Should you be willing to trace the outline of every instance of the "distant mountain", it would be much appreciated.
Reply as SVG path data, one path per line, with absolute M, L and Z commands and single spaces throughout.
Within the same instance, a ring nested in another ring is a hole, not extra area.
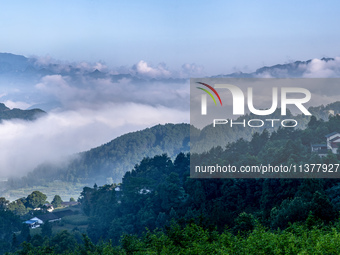
M 43 115 L 47 113 L 39 109 L 24 110 L 18 109 L 15 108 L 11 110 L 11 109 L 5 106 L 5 104 L 1 103 L 0 104 L 0 123 L 2 120 L 17 119 L 30 120 L 34 120 Z
M 130 79 L 137 83 L 139 82 L 152 81 L 158 81 L 161 80 L 157 78 L 138 77 L 137 75 L 127 73 L 117 74 L 112 74 L 109 72 L 101 71 L 97 69 L 93 70 L 86 68 L 81 68 L 73 64 L 44 63 L 40 63 L 38 59 L 34 58 L 27 58 L 23 56 L 9 53 L 0 53 L 0 76 L 12 76 L 13 78 L 28 77 L 35 80 L 47 75 L 58 75 L 69 76 L 75 81 L 83 75 L 95 79 L 99 79 L 108 78 L 115 82 L 123 78 Z M 168 82 L 182 82 L 187 79 L 172 78 L 160 79 Z
M 0 73 L 12 72 L 16 73 L 20 72 L 24 72 L 29 65 L 29 59 L 23 56 L 11 54 L 9 53 L 0 53 Z
M 21 77 L 40 78 L 46 75 L 63 75 L 71 77 L 74 81 L 80 75 L 84 75 L 95 79 L 110 78 L 114 83 L 123 78 L 129 79 L 136 83 L 148 81 L 150 82 L 154 81 L 171 82 L 182 82 L 188 79 L 168 77 L 170 78 L 154 78 L 140 77 L 136 74 L 130 73 L 110 74 L 112 73 L 101 71 L 97 69 L 93 70 L 83 69 L 72 64 L 47 63 L 49 64 L 40 63 L 37 58 L 27 58 L 23 56 L 7 53 L 0 53 L 0 75 L 11 75 L 15 74 L 16 78 Z M 275 78 L 287 78 L 285 77 L 295 78 L 302 77 L 305 71 L 306 71 L 305 66 L 311 63 L 312 59 L 304 61 L 297 61 L 285 64 L 279 64 L 271 66 L 265 66 L 258 69 L 254 72 L 249 73 L 237 72 L 229 74 L 225 74 L 210 76 L 212 78 L 250 78 L 261 77 L 265 75 Z M 323 58 L 320 60 L 326 62 L 336 60 L 333 58 Z
M 116 82 L 121 79 L 124 78 L 128 79 L 136 83 L 145 82 L 161 81 L 164 82 L 182 82 L 188 79 L 168 77 L 170 78 L 154 78 L 140 77 L 132 73 L 126 73 L 114 74 L 96 69 L 94 70 L 83 69 L 72 64 L 47 63 L 49 64 L 40 63 L 37 58 L 27 58 L 23 56 L 7 53 L 0 53 L 0 75 L 4 76 L 15 75 L 15 78 L 26 77 L 36 80 L 46 75 L 62 75 L 71 77 L 75 81 L 82 75 L 84 75 L 96 79 L 110 78 L 112 82 Z M 287 78 L 285 77 L 295 78 L 302 77 L 305 71 L 306 71 L 305 66 L 311 63 L 312 59 L 304 61 L 297 61 L 285 64 L 279 64 L 271 66 L 265 66 L 258 69 L 254 72 L 247 73 L 239 72 L 210 76 L 212 78 L 248 78 L 263 77 L 264 75 L 276 78 Z M 323 58 L 320 60 L 325 62 L 334 61 L 334 58 Z
M 224 75 L 224 74 L 220 75 L 212 76 L 212 78 L 255 78 L 262 77 L 285 78 L 301 78 L 306 70 L 305 67 L 306 65 L 310 64 L 312 60 L 309 60 L 305 61 L 296 61 L 291 63 L 283 64 L 279 64 L 271 66 L 265 66 L 258 69 L 254 72 L 250 73 L 237 72 L 229 74 Z M 320 60 L 326 62 L 330 61 L 332 61 L 335 59 L 333 58 L 323 58 Z
M 62 109 L 67 107 L 63 101 L 51 87 L 58 87 L 58 82 L 54 84 L 53 80 L 64 80 L 70 87 L 83 90 L 97 90 L 97 80 L 104 80 L 114 84 L 108 86 L 110 92 L 115 96 L 114 87 L 122 87 L 126 85 L 127 91 L 135 91 L 134 86 L 138 84 L 138 88 L 146 87 L 151 89 L 154 85 L 156 89 L 162 88 L 160 84 L 165 86 L 169 85 L 168 89 L 171 93 L 172 97 L 179 97 L 181 106 L 187 107 L 189 100 L 177 91 L 188 88 L 189 78 L 178 78 L 179 72 L 172 77 L 164 76 L 155 78 L 139 73 L 132 68 L 121 68 L 117 70 L 108 70 L 89 63 L 64 63 L 60 61 L 50 61 L 31 57 L 27 57 L 6 53 L 0 53 L 0 83 L 2 100 L 21 101 L 31 104 L 44 110 L 49 111 L 58 108 Z M 291 63 L 274 65 L 261 67 L 254 72 L 245 73 L 241 72 L 237 72 L 229 74 L 223 73 L 219 75 L 209 77 L 214 78 L 222 77 L 237 78 L 300 78 L 309 73 L 309 66 L 314 60 L 309 60 L 305 61 L 296 61 Z M 155 105 L 159 104 L 172 105 L 173 99 L 160 102 L 156 100 L 146 99 L 142 97 L 137 99 L 134 93 L 128 93 L 122 96 L 122 100 L 133 97 L 131 101 L 141 103 L 151 103 Z M 332 58 L 323 58 L 318 62 L 334 62 L 334 67 L 332 70 L 332 77 L 340 76 L 339 69 L 335 66 L 339 64 Z M 112 96 L 104 99 L 111 102 L 111 98 L 121 98 Z M 62 77 L 51 77 L 44 79 L 48 75 L 57 75 Z M 41 83 L 45 86 L 36 86 Z M 175 84 L 177 88 L 172 90 Z

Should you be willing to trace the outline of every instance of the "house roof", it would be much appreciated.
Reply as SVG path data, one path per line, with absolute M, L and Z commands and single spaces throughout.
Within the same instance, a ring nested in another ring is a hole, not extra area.
M 60 217 L 53 213 L 48 213 L 44 214 L 36 216 L 36 217 L 44 222 L 47 221 L 60 219 L 62 217 Z
M 74 212 L 71 210 L 64 210 L 62 211 L 57 211 L 57 212 L 42 214 L 35 217 L 38 219 L 39 219 L 44 222 L 53 220 L 57 220 L 62 218 L 66 216 L 74 215 Z
M 33 224 L 39 221 L 37 220 L 28 220 L 22 223 L 30 224 Z
M 56 211 L 52 214 L 54 214 L 60 218 L 67 216 L 73 215 L 75 213 L 71 210 L 64 210 L 62 211 Z
M 310 146 L 315 147 L 327 147 L 327 144 L 313 144 Z
M 324 136 L 327 138 L 330 137 L 336 134 L 339 134 L 340 137 L 340 134 L 337 132 L 333 132 Z
M 337 137 L 335 137 L 329 141 L 333 142 L 340 139 L 340 135 Z
M 72 202 L 62 202 L 61 205 L 66 207 L 67 206 L 72 206 L 80 204 L 79 203 L 75 201 L 70 201 Z

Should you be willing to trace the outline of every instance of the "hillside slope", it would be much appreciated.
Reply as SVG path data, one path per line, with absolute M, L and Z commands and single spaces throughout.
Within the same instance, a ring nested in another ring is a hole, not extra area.
M 10 179 L 8 183 L 9 188 L 17 188 L 26 186 L 37 185 L 58 180 L 77 183 L 92 184 L 95 182 L 102 185 L 106 183 L 121 182 L 121 179 L 125 173 L 130 170 L 145 157 L 151 157 L 165 153 L 172 158 L 176 156 L 179 152 L 189 152 L 189 124 L 166 124 L 164 125 L 159 125 L 139 131 L 134 132 L 123 135 L 103 145 L 85 152 L 80 153 L 67 165 L 63 167 L 46 164 L 41 165 L 25 177 L 19 180 Z

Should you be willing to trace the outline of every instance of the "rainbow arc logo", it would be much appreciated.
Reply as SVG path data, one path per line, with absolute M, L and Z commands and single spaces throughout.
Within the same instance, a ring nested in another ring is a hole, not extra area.
M 211 86 L 205 83 L 199 82 L 195 82 L 197 83 L 207 87 L 208 88 L 216 95 L 219 100 L 219 101 L 222 107 L 222 102 L 220 97 L 216 90 Z M 212 93 L 208 90 L 204 88 L 198 87 L 197 88 L 206 92 L 213 100 L 215 104 L 216 106 L 217 104 L 217 103 Z

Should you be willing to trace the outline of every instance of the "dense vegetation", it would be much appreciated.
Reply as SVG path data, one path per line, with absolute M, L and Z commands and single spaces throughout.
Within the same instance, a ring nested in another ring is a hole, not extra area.
M 10 178 L 7 184 L 8 190 L 34 186 L 47 185 L 56 180 L 76 184 L 88 185 L 95 182 L 101 185 L 106 184 L 119 183 L 126 172 L 132 168 L 145 157 L 151 157 L 165 153 L 173 160 L 179 152 L 189 152 L 189 132 L 191 143 L 191 152 L 202 153 L 208 151 L 212 148 L 218 146 L 224 147 L 226 144 L 234 142 L 241 138 L 247 141 L 251 140 L 254 133 L 254 129 L 248 128 L 244 128 L 239 125 L 231 128 L 226 125 L 219 125 L 214 128 L 210 125 L 200 130 L 188 124 L 167 124 L 165 125 L 159 125 L 143 130 L 123 135 L 113 140 L 108 143 L 77 155 L 76 159 L 70 161 L 69 165 L 57 166 L 46 163 L 41 165 L 24 177 L 20 179 Z M 340 102 L 336 102 L 326 106 L 310 107 L 309 109 L 312 114 L 319 119 L 327 120 L 331 109 L 335 114 L 340 113 Z M 249 120 L 254 118 L 259 119 L 264 119 L 268 118 L 277 119 L 281 119 L 280 110 L 276 110 L 271 116 L 255 116 L 252 114 L 246 114 L 235 121 Z M 294 117 L 298 122 L 298 128 L 302 129 L 306 128 L 310 118 L 300 115 Z M 255 130 L 259 133 L 266 129 L 270 133 L 276 130 L 279 127 L 272 128 L 270 122 L 266 122 L 264 126 Z M 288 109 L 286 119 L 292 118 L 293 116 Z M 321 135 L 318 139 L 323 139 Z
M 13 212 L 17 215 L 24 215 L 38 207 L 41 208 L 47 201 L 46 202 L 47 197 L 46 195 L 39 191 L 34 191 L 26 197 L 20 198 L 14 201 L 10 202 L 4 198 L 0 198 L 0 203 L 1 207 L 9 211 Z
M 338 220 L 340 207 L 340 179 L 194 179 L 189 177 L 190 160 L 188 154 L 179 153 L 174 160 L 165 154 L 145 158 L 130 172 L 125 173 L 121 184 L 107 184 L 102 186 L 84 187 L 79 199 L 83 213 L 90 218 L 86 236 L 81 239 L 78 232 L 63 232 L 53 235 L 30 236 L 24 228 L 7 245 L 8 249 L 18 250 L 17 254 L 45 254 L 49 252 L 61 253 L 68 250 L 73 254 L 140 254 L 299 254 L 335 254 L 339 252 L 340 224 Z M 325 121 L 312 117 L 304 130 L 288 128 L 280 128 L 270 134 L 266 129 L 261 133 L 254 133 L 249 141 L 242 139 L 228 144 L 224 148 L 216 147 L 202 154 L 192 155 L 201 159 L 202 163 L 208 163 L 212 160 L 223 160 L 234 165 L 261 162 L 269 162 L 273 164 L 301 163 L 339 163 L 340 156 L 331 153 L 322 158 L 310 151 L 310 144 L 324 142 L 324 135 L 335 131 L 340 132 L 340 116 L 334 116 Z M 30 204 L 36 204 L 35 195 L 30 196 Z M 19 246 L 24 239 L 28 242 Z M 4 212 L 9 213 L 5 207 Z
M 159 125 L 140 131 L 129 133 L 121 136 L 108 143 L 80 154 L 66 166 L 61 167 L 48 164 L 43 164 L 23 178 L 19 179 L 10 178 L 8 182 L 8 188 L 11 189 L 34 185 L 39 185 L 56 180 L 60 180 L 75 183 L 96 183 L 100 184 L 121 182 L 123 175 L 132 168 L 145 157 L 150 157 L 164 153 L 174 158 L 180 151 L 189 152 L 189 124 L 167 124 L 165 125 Z
M 247 141 L 251 140 L 255 132 L 262 133 L 265 129 L 270 133 L 277 130 L 279 126 L 276 121 L 273 128 L 271 121 L 265 121 L 267 119 L 282 119 L 281 110 L 277 109 L 274 113 L 267 116 L 260 116 L 252 114 L 246 114 L 233 121 L 238 122 L 242 122 L 245 120 L 246 124 L 251 119 L 260 119 L 264 121 L 263 127 L 251 128 L 245 128 L 241 125 L 234 125 L 231 129 L 229 125 L 216 125 L 216 127 L 209 125 L 200 130 L 191 129 L 191 146 L 190 151 L 196 153 L 202 153 L 208 151 L 212 148 L 218 146 L 225 147 L 226 144 L 234 142 L 241 138 Z M 330 115 L 335 115 L 340 113 L 340 102 L 335 102 L 325 106 L 311 107 L 308 109 L 315 118 L 320 120 L 327 121 Z M 295 119 L 298 124 L 296 128 L 299 129 L 305 129 L 310 120 L 310 116 L 300 115 L 294 116 L 288 109 L 285 119 Z M 321 141 L 324 137 L 318 137 Z
M 173 162 L 165 155 L 145 159 L 135 166 L 134 170 L 126 173 L 119 188 L 114 185 L 108 185 L 98 188 L 85 187 L 81 195 L 80 199 L 84 213 L 92 218 L 88 233 L 92 240 L 108 239 L 117 240 L 123 233 L 140 234 L 147 228 L 151 230 L 157 228 L 163 228 L 172 220 L 186 220 L 203 218 L 207 223 L 217 227 L 220 232 L 227 226 L 233 229 L 236 225 L 235 221 L 243 212 L 249 213 L 267 227 L 274 229 L 287 227 L 290 222 L 303 221 L 307 219 L 309 213 L 326 223 L 336 219 L 340 210 L 339 195 L 339 179 L 197 179 L 189 178 L 189 156 L 181 153 Z M 310 152 L 310 144 L 324 139 L 324 135 L 334 131 L 340 131 L 340 116 L 336 116 L 325 122 L 312 118 L 306 130 L 297 130 L 285 128 L 277 130 L 271 134 L 265 131 L 261 134 L 255 133 L 251 141 L 241 139 L 236 142 L 228 144 L 225 149 L 217 147 L 202 155 L 198 155 L 202 160 L 208 162 L 212 159 L 221 159 L 233 164 L 261 162 L 269 162 L 273 164 L 284 164 L 288 162 L 299 164 L 304 162 L 339 163 L 338 156 L 330 153 L 325 157 L 321 158 L 316 154 Z
M 158 254 L 162 255 L 175 254 L 199 255 L 214 254 L 264 254 L 268 255 L 291 254 L 338 254 L 340 249 L 340 224 L 337 220 L 332 226 L 325 226 L 314 220 L 316 219 L 310 216 L 304 224 L 294 224 L 284 230 L 271 231 L 267 229 L 260 224 L 255 222 L 253 230 L 240 232 L 236 235 L 227 229 L 220 233 L 212 228 L 203 227 L 193 223 L 186 225 L 184 228 L 177 224 L 173 224 L 164 231 L 157 230 L 153 231 L 147 231 L 140 237 L 133 235 L 124 235 L 121 239 L 121 245 L 115 246 L 110 242 L 105 242 L 95 245 L 85 235 L 81 242 L 77 243 L 74 237 L 70 234 L 66 232 L 61 232 L 52 238 L 35 236 L 30 241 L 22 244 L 23 249 L 14 253 L 20 255 L 70 254 L 117 255 L 123 255 L 134 254 L 139 255 L 150 254 Z

